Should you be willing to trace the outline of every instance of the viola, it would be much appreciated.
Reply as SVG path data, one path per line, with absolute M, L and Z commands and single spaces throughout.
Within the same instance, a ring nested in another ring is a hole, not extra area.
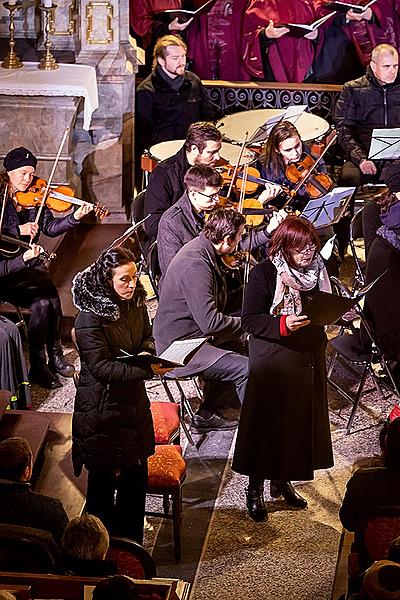
M 45 203 L 50 210 L 61 213 L 66 212 L 74 205 L 79 206 L 84 204 L 83 200 L 74 197 L 74 191 L 68 186 L 63 186 L 51 186 L 46 198 Z M 32 182 L 28 189 L 24 192 L 16 192 L 16 199 L 18 204 L 25 208 L 32 208 L 41 205 L 47 186 L 47 181 L 38 177 L 34 177 Z M 105 206 L 101 206 L 99 203 L 94 206 L 94 211 L 97 217 L 101 219 L 110 215 L 109 211 Z
M 304 154 L 300 161 L 296 163 L 289 163 L 286 168 L 285 173 L 286 178 L 292 183 L 296 185 L 303 184 L 307 193 L 310 198 L 318 198 L 329 192 L 334 186 L 333 182 L 329 176 L 325 173 L 314 173 L 310 174 L 311 170 L 315 167 L 315 160 L 308 154 Z

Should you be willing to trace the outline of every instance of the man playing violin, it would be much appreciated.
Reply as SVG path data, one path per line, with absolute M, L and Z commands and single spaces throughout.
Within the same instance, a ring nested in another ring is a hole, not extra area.
M 213 167 L 199 163 L 189 168 L 184 177 L 184 183 L 185 191 L 181 198 L 162 215 L 159 224 L 157 239 L 158 258 L 162 277 L 159 284 L 161 284 L 168 266 L 181 247 L 194 238 L 198 236 L 203 229 L 207 215 L 218 205 L 227 199 L 219 196 L 223 181 L 222 177 Z M 272 231 L 283 217 L 279 215 L 271 218 L 269 222 L 254 230 L 251 237 L 245 234 L 239 243 L 239 250 L 252 250 L 267 245 Z
M 73 366 L 65 359 L 60 339 L 62 314 L 59 295 L 43 262 L 35 257 L 39 252 L 34 245 L 33 256 L 28 256 L 22 247 L 19 251 L 25 264 L 16 271 L 9 271 L 2 279 L 2 298 L 20 306 L 31 309 L 31 314 L 28 325 L 30 368 L 30 381 L 49 389 L 55 389 L 61 385 L 55 374 L 72 377 L 75 371 Z M 3 179 L 0 192 L 6 203 L 4 208 L 2 233 L 22 241 L 32 243 L 41 232 L 50 237 L 55 237 L 62 234 L 78 224 L 83 217 L 93 209 L 93 204 L 85 202 L 73 213 L 61 218 L 55 218 L 47 207 L 43 207 L 40 217 L 36 223 L 37 208 L 24 208 L 18 204 L 17 197 L 19 193 L 28 191 L 34 177 L 37 163 L 36 157 L 26 148 L 21 147 L 11 150 L 5 157 L 3 163 L 6 173 Z M 0 261 L 8 260 L 0 255 Z

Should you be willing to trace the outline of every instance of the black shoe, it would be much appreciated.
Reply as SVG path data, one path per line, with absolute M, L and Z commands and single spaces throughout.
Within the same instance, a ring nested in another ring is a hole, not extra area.
M 60 382 L 56 376 L 52 373 L 46 364 L 34 367 L 31 367 L 29 374 L 29 378 L 31 382 L 36 384 L 44 388 L 52 390 L 62 387 Z
M 55 345 L 49 350 L 49 368 L 53 371 L 65 377 L 73 377 L 75 373 L 75 367 L 66 360 L 64 355 L 62 346 L 60 341 L 58 341 L 53 344 Z
M 246 502 L 248 511 L 250 518 L 256 522 L 261 522 L 267 519 L 268 515 L 264 500 L 263 493 L 263 487 L 255 489 L 251 488 L 245 488 L 246 498 Z
M 218 414 L 214 413 L 209 417 L 204 417 L 198 414 L 194 414 L 192 419 L 191 428 L 200 432 L 206 432 L 216 430 L 229 430 L 237 428 L 238 424 L 238 421 L 228 421 Z
M 270 493 L 271 497 L 276 498 L 283 496 L 288 505 L 298 508 L 306 508 L 308 505 L 306 500 L 299 494 L 295 490 L 291 483 L 287 481 L 275 480 L 271 480 L 270 485 Z

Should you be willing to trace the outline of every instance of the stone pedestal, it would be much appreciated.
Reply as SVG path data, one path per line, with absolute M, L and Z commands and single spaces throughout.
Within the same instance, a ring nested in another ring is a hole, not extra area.
M 66 128 L 70 127 L 70 132 L 64 147 L 53 179 L 55 183 L 73 182 L 75 178 L 73 161 L 74 157 L 73 130 L 82 99 L 78 97 L 14 96 L 0 95 L 0 112 L 4 130 L 0 138 L 0 159 L 4 157 L 10 149 L 23 145 L 32 151 L 39 160 L 37 170 L 37 174 L 42 178 L 46 179 L 49 175 L 60 144 Z

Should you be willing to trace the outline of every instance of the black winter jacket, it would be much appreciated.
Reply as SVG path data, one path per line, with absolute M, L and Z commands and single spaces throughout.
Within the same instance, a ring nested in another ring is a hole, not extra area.
M 119 301 L 108 296 L 94 284 L 91 267 L 76 276 L 73 285 L 74 304 L 81 310 L 75 321 L 76 338 L 81 360 L 81 369 L 76 394 L 73 421 L 73 442 L 72 453 L 75 473 L 79 474 L 84 464 L 88 469 L 115 470 L 143 460 L 154 453 L 154 434 L 149 401 L 146 394 L 144 379 L 153 373 L 116 359 L 122 350 L 131 354 L 155 350 L 142 288 L 138 285 L 133 299 L 129 302 Z
M 398 127 L 400 120 L 400 74 L 393 84 L 381 85 L 368 67 L 365 76 L 349 82 L 345 84 L 336 104 L 334 119 L 335 125 L 338 131 L 339 141 L 348 159 L 358 166 L 362 160 L 367 159 L 373 128 Z
M 158 67 L 137 87 L 136 98 L 135 118 L 136 124 L 136 155 L 142 153 L 144 149 L 162 141 L 185 139 L 190 124 L 199 121 L 210 121 L 215 120 L 217 116 L 211 104 L 208 96 L 199 78 L 189 71 L 185 71 L 182 86 L 175 91 L 161 75 Z

